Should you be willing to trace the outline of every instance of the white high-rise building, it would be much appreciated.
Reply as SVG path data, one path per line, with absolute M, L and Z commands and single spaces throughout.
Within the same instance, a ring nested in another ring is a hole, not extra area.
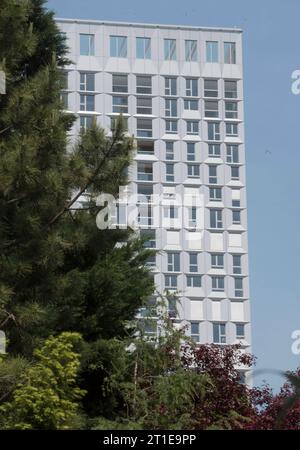
M 249 349 L 251 341 L 248 272 L 243 98 L 242 33 L 239 29 L 120 23 L 80 20 L 56 19 L 61 31 L 66 33 L 72 64 L 66 69 L 67 85 L 62 95 L 67 109 L 76 113 L 79 118 L 72 132 L 77 135 L 81 127 L 89 127 L 93 118 L 109 132 L 117 116 L 122 113 L 128 125 L 128 131 L 137 138 L 137 153 L 130 171 L 130 193 L 144 196 L 144 205 L 138 218 L 140 229 L 149 235 L 148 245 L 161 251 L 151 262 L 157 291 L 178 290 L 180 299 L 177 321 L 186 323 L 188 331 L 196 342 L 226 344 L 241 342 L 245 349 Z M 199 199 L 200 206 L 188 201 L 183 209 L 174 202 L 178 198 Z M 159 206 L 157 219 L 152 203 Z M 177 315 L 169 304 L 170 315 Z

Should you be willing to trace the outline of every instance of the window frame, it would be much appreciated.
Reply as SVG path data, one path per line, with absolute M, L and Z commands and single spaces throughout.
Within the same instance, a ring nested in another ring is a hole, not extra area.
M 212 287 L 212 291 L 215 292 L 224 292 L 225 290 L 225 276 L 221 275 L 212 275 L 211 277 Z
M 174 272 L 179 273 L 180 271 L 181 266 L 180 261 L 180 252 L 168 252 L 167 255 L 167 268 L 168 272 Z
M 208 122 L 207 127 L 208 125 L 208 140 L 211 141 L 220 141 L 221 139 L 220 123 L 218 122 Z
M 213 325 L 213 343 L 216 344 L 226 344 L 227 340 L 226 333 L 226 323 L 224 322 L 214 322 Z
M 165 38 L 164 41 L 164 60 L 167 61 L 176 61 L 177 56 L 176 55 L 177 51 L 176 46 L 176 39 Z
M 90 33 L 80 33 L 80 56 L 95 56 L 95 35 Z M 88 40 L 87 53 L 83 52 L 83 45 L 82 38 L 84 37 L 88 37 Z
M 186 120 L 186 131 L 187 135 L 199 135 L 199 121 L 193 120 Z
M 189 77 L 191 78 L 185 78 L 186 82 L 186 86 L 185 93 L 186 97 L 198 97 L 198 85 L 199 79 L 197 78 L 193 78 Z
M 149 37 L 141 37 L 137 36 L 136 39 L 136 59 L 151 59 L 151 38 Z M 141 49 L 140 47 L 139 49 L 139 44 L 137 43 L 142 43 Z M 143 56 L 139 56 L 139 51 L 142 50 L 141 55 Z
M 236 42 L 224 42 L 224 64 L 236 64 Z
M 219 61 L 219 42 L 217 41 L 206 41 L 206 62 L 209 63 L 218 63 Z
M 80 86 L 80 91 L 85 92 L 95 92 L 95 73 L 91 72 L 86 72 L 80 71 L 80 83 L 79 88 Z M 94 89 L 87 89 L 87 87 L 91 87 Z M 91 81 L 92 79 L 92 82 L 91 82 L 92 86 L 89 86 L 90 82 Z M 91 80 L 87 79 L 91 77 L 91 79 Z
M 117 58 L 127 58 L 128 56 L 128 40 L 127 36 L 119 35 L 110 35 L 110 57 Z
M 80 94 L 80 111 L 87 112 L 95 112 L 95 95 L 93 94 Z M 89 102 L 91 101 L 91 103 L 89 106 Z
M 210 209 L 210 228 L 213 229 L 223 229 L 223 209 L 217 209 L 213 208 L 215 209 Z M 215 225 L 215 226 L 212 225 L 216 224 Z
M 185 61 L 192 62 L 198 61 L 197 60 L 197 40 L 185 40 Z
M 222 253 L 212 253 L 211 256 L 211 268 L 216 269 L 224 269 L 224 254 Z M 212 260 L 215 259 L 215 262 Z
M 171 76 L 166 76 L 164 77 L 165 83 L 165 95 L 168 96 L 177 96 L 177 77 Z

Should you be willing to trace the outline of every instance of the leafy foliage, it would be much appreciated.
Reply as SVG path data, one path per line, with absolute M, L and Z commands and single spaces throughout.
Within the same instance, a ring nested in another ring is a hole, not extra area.
M 154 286 L 145 263 L 152 251 L 144 249 L 143 244 L 130 230 L 98 230 L 95 219 L 101 208 L 95 198 L 102 192 L 118 195 L 119 187 L 127 184 L 127 169 L 132 159 L 134 140 L 126 134 L 121 116 L 111 137 L 94 124 L 90 130 L 81 133 L 77 142 L 71 146 L 68 135 L 76 117 L 63 112 L 60 96 L 62 81 L 61 69 L 67 64 L 65 42 L 43 0 L 2 0 L 0 12 L 0 68 L 6 72 L 7 94 L 0 97 L 0 328 L 4 330 L 8 339 L 8 355 L 0 358 L 0 424 L 2 428 L 41 429 L 89 428 L 94 429 L 270 429 L 278 428 L 300 429 L 299 378 L 300 372 L 287 374 L 287 382 L 276 396 L 268 386 L 251 389 L 241 384 L 237 367 L 250 368 L 254 361 L 253 357 L 242 353 L 240 347 L 196 346 L 186 338 L 184 331 L 175 329 L 169 319 L 162 314 L 160 324 L 163 331 L 158 340 L 147 340 L 144 331 L 133 319 L 138 309 L 153 292 Z M 78 207 L 78 199 L 85 198 L 84 207 Z
M 96 225 L 96 217 L 102 207 L 96 204 L 96 197 L 103 191 L 118 196 L 120 185 L 127 185 L 127 168 L 132 159 L 134 140 L 125 131 L 122 118 L 118 119 L 113 135 L 109 136 L 94 123 L 91 129 L 82 133 L 76 142 L 71 142 L 68 134 L 76 118 L 64 112 L 60 97 L 62 82 L 61 69 L 66 62 L 66 48 L 64 39 L 55 24 L 52 13 L 46 10 L 42 0 L 3 0 L 0 12 L 0 38 L 2 31 L 8 39 L 0 39 L 0 60 L 7 77 L 7 94 L 0 97 L 0 328 L 7 334 L 9 358 L 21 356 L 30 360 L 35 350 L 50 336 L 67 331 L 80 333 L 84 339 L 87 358 L 92 360 L 98 341 L 126 335 L 125 321 L 131 319 L 153 289 L 153 282 L 145 263 L 151 253 L 135 236 L 131 230 L 99 230 Z M 85 389 L 92 393 L 101 370 L 93 374 L 90 365 L 88 374 L 82 369 L 81 379 Z M 88 408 L 96 408 L 97 399 L 90 395 L 91 403 Z M 9 397 L 10 387 L 6 390 L 4 399 Z M 77 202 L 84 198 L 84 208 Z
M 266 385 L 260 388 L 253 388 L 250 393 L 252 403 L 254 407 L 254 413 L 251 417 L 251 420 L 248 427 L 250 429 L 277 429 L 300 430 L 300 394 L 299 390 L 300 382 L 300 368 L 297 371 L 284 374 L 286 381 L 281 388 L 278 394 L 274 394 L 270 386 Z
M 85 392 L 76 386 L 77 373 L 80 365 L 79 354 L 74 351 L 74 347 L 78 346 L 81 339 L 79 334 L 73 333 L 64 333 L 56 337 L 51 337 L 47 339 L 41 349 L 35 350 L 34 355 L 36 362 L 31 367 L 27 368 L 20 382 L 14 391 L 12 400 L 0 406 L 2 428 L 25 429 L 65 429 L 70 427 L 78 412 L 78 402 Z

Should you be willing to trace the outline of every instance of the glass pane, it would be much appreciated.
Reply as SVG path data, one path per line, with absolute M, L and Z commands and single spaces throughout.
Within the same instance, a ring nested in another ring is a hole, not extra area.
M 82 55 L 89 56 L 94 55 L 94 35 L 86 34 L 80 34 L 80 55 Z

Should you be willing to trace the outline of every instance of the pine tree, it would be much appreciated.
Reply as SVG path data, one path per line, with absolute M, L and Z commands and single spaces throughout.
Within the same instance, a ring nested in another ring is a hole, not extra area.
M 85 353 L 90 359 L 96 355 L 97 341 L 127 334 L 126 320 L 132 319 L 144 300 L 153 290 L 153 282 L 145 265 L 150 253 L 130 230 L 99 230 L 96 226 L 96 216 L 99 210 L 94 199 L 103 191 L 117 195 L 120 186 L 128 182 L 126 173 L 134 148 L 134 140 L 126 135 L 121 117 L 111 138 L 95 125 L 80 137 L 75 148 L 70 151 L 67 134 L 75 118 L 64 113 L 60 98 L 62 82 L 61 68 L 66 62 L 66 50 L 64 39 L 56 27 L 52 13 L 46 11 L 41 0 L 3 0 L 0 12 L 0 61 L 7 78 L 7 94 L 0 97 L 0 327 L 8 335 L 8 354 L 31 356 L 34 350 L 50 335 L 66 331 L 81 332 L 85 343 Z M 86 206 L 78 209 L 76 201 L 81 194 L 88 194 Z M 87 390 L 93 386 L 83 371 L 82 378 Z M 99 376 L 93 372 L 93 380 Z

